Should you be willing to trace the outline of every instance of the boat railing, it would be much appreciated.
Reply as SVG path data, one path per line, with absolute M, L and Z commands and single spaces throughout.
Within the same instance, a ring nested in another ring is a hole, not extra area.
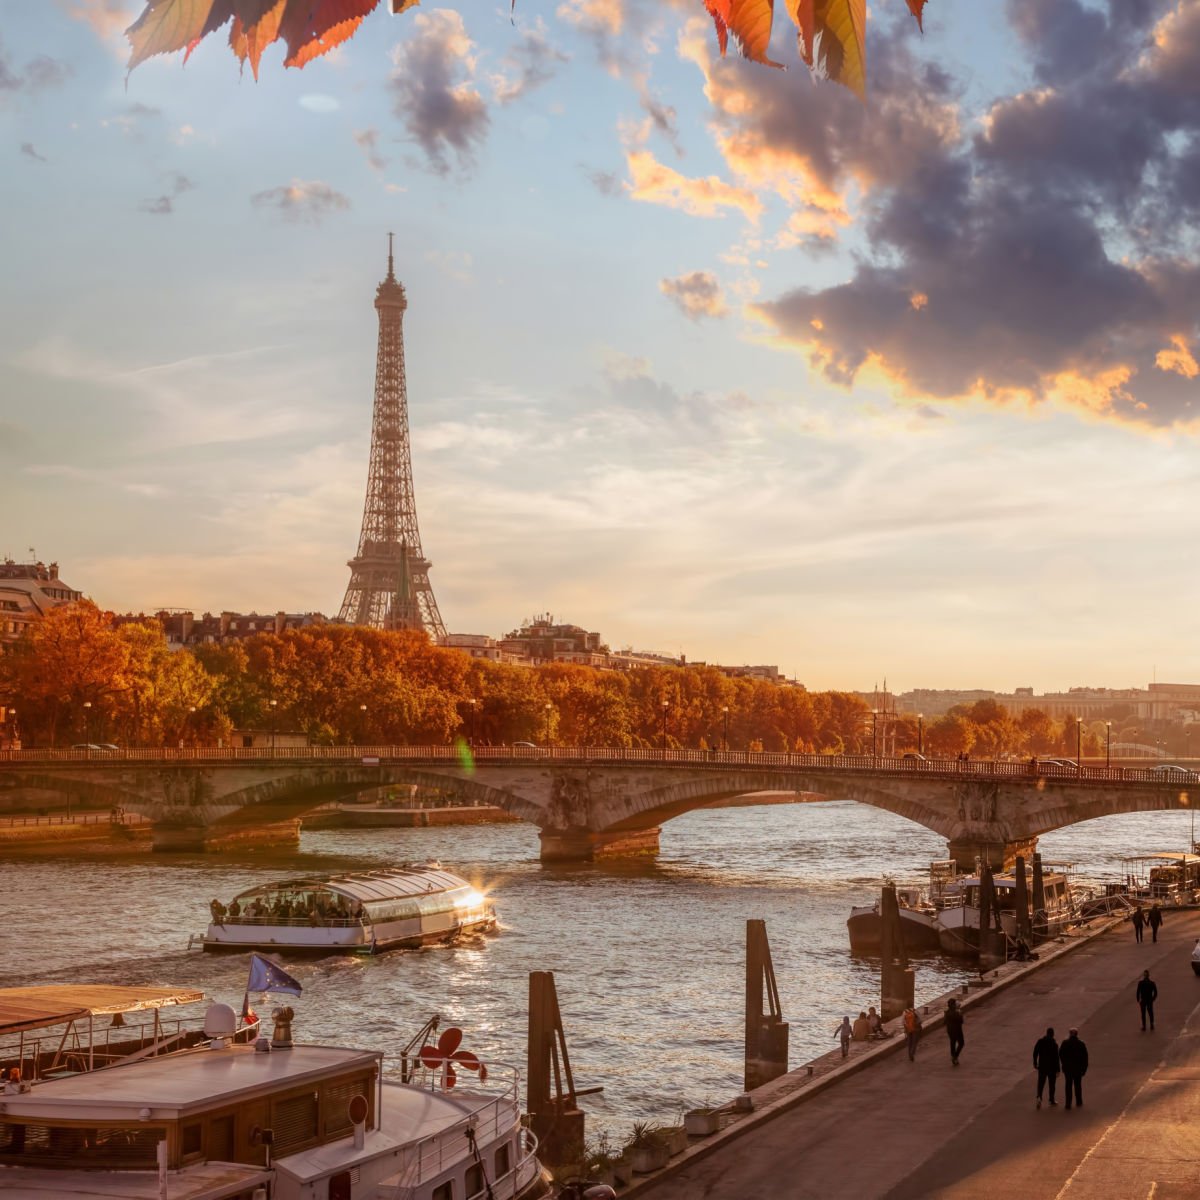
M 129 1023 L 126 1014 L 104 1014 L 82 1017 L 40 1030 L 0 1036 L 0 1067 L 6 1073 L 15 1067 L 22 1082 L 33 1084 L 47 1079 L 94 1071 L 186 1050 L 207 1039 L 203 1016 L 165 1018 Z M 232 1039 L 236 1042 L 246 1042 L 258 1034 L 258 1023 L 254 1022 L 239 1029 Z
M 324 917 L 318 916 L 314 919 L 308 916 L 294 917 L 268 916 L 231 916 L 227 914 L 219 920 L 213 919 L 212 924 L 218 926 L 294 927 L 315 928 L 360 928 L 366 923 L 363 917 Z
M 460 1121 L 416 1142 L 405 1150 L 405 1164 L 401 1171 L 397 1194 L 403 1194 L 400 1188 L 412 1188 L 439 1175 L 467 1157 L 473 1157 L 476 1145 L 491 1143 L 501 1138 L 519 1119 L 520 1070 L 506 1064 L 488 1065 L 488 1080 L 471 1080 L 467 1086 L 454 1089 L 454 1095 L 462 1101 L 479 1098 L 482 1102 Z M 442 1069 L 424 1069 L 424 1079 L 419 1071 L 408 1085 L 385 1074 L 384 1085 L 425 1087 L 432 1091 L 441 1091 Z M 529 1154 L 537 1151 L 534 1139 Z

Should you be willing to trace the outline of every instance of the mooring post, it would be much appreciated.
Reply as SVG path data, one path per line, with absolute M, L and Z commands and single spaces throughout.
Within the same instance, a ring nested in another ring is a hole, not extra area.
M 880 905 L 881 927 L 881 996 L 880 1016 L 883 1021 L 891 1020 L 902 1014 L 905 1009 L 913 1005 L 915 997 L 915 972 L 909 967 L 894 883 L 885 883 L 882 889 Z
M 745 1037 L 745 1058 L 744 1087 L 750 1091 L 786 1073 L 788 1068 L 788 1024 L 782 1020 L 782 1013 L 764 919 L 747 920 Z
M 1032 902 L 1033 906 L 1032 925 L 1033 934 L 1038 940 L 1045 939 L 1048 933 L 1044 879 L 1041 854 L 1035 852 L 1033 856 L 1033 867 Z
M 1029 890 L 1027 882 L 1026 863 L 1023 855 L 1018 855 L 1015 863 L 1016 923 L 1016 936 L 1028 942 L 1031 937 L 1031 923 L 1029 905 Z
M 529 974 L 528 1039 L 527 1050 L 527 1107 L 532 1131 L 538 1139 L 540 1156 L 550 1164 L 576 1163 L 582 1160 L 584 1149 L 584 1113 L 579 1109 L 564 1036 L 553 973 L 546 971 L 536 971 Z
M 981 971 L 991 969 L 1007 959 L 1002 947 L 1003 934 L 998 930 L 999 912 L 992 871 L 990 866 L 985 861 L 980 868 L 979 941 L 979 966 Z

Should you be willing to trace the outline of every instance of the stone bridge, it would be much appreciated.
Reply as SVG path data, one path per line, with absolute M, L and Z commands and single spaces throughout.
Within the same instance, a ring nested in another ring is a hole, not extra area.
M 540 828 L 542 860 L 579 860 L 656 852 L 662 823 L 683 813 L 729 798 L 764 792 L 798 794 L 804 801 L 855 800 L 908 818 L 947 838 L 950 855 L 969 867 L 979 855 L 998 865 L 1032 849 L 1039 835 L 1065 825 L 1119 813 L 1188 809 L 1200 785 L 1189 772 L 1171 779 L 1152 767 L 1033 768 L 1026 763 L 892 759 L 858 756 L 566 748 L 550 750 L 482 748 L 473 753 L 452 747 L 317 747 L 295 750 L 129 750 L 110 755 L 67 751 L 0 751 L 0 799 L 6 791 L 70 794 L 77 803 L 121 807 L 154 820 L 156 847 L 196 849 L 209 833 L 281 821 L 366 788 L 411 784 L 440 789 L 460 802 L 497 805 Z

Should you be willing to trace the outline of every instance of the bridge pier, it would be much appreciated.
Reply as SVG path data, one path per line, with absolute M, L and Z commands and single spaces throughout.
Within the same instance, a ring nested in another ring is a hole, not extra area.
M 954 859 L 959 869 L 968 872 L 975 872 L 978 859 L 985 863 L 995 872 L 1014 868 L 1017 856 L 1023 856 L 1030 862 L 1037 845 L 1037 837 L 1005 842 L 980 840 L 975 838 L 965 837 L 950 840 L 948 844 L 948 856 Z
M 659 850 L 660 826 L 647 829 L 596 832 L 584 829 L 566 830 L 544 829 L 540 831 L 541 850 L 540 857 L 542 862 L 589 862 L 599 859 L 656 855 Z

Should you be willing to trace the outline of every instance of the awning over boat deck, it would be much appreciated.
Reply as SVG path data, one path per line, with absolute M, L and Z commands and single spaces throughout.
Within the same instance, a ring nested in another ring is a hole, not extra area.
M 204 1000 L 204 991 L 189 988 L 137 987 L 110 985 L 74 985 L 49 985 L 0 989 L 0 1036 L 67 1022 L 88 1016 L 132 1012 Z

